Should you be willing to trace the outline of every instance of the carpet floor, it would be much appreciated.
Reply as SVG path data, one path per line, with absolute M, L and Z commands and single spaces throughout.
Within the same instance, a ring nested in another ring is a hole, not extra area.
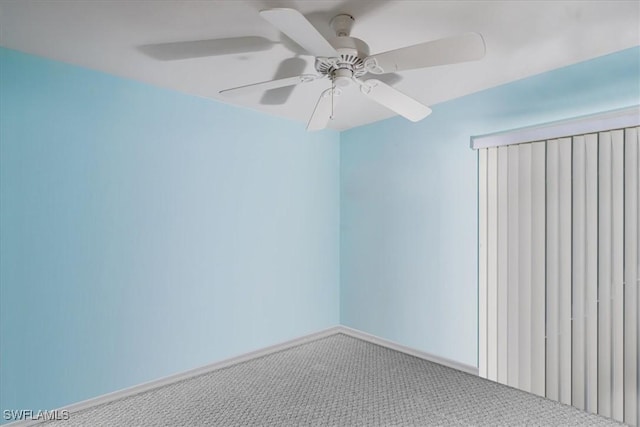
M 621 425 L 611 420 L 583 412 L 571 407 L 343 334 L 337 334 L 314 341 L 110 402 L 71 413 L 68 421 L 50 421 L 41 424 L 69 427 L 74 426 L 271 426 L 304 425 L 332 426 L 461 425 L 511 426 L 530 425 L 565 426 L 569 425 L 592 426 Z

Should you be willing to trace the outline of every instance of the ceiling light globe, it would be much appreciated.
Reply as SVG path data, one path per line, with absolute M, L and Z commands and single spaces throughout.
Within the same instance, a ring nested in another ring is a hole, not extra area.
M 351 78 L 349 77 L 343 76 L 339 76 L 334 78 L 334 85 L 337 87 L 345 87 L 349 85 L 351 81 Z
M 345 87 L 349 85 L 353 76 L 353 72 L 349 69 L 345 68 L 334 70 L 333 75 L 333 82 L 336 87 Z

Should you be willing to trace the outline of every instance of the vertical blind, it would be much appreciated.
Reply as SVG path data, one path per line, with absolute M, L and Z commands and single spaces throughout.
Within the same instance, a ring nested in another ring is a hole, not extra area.
M 479 370 L 481 376 L 633 425 L 640 425 L 640 338 L 639 293 L 640 269 L 640 127 L 620 129 L 522 144 L 483 148 L 479 152 Z

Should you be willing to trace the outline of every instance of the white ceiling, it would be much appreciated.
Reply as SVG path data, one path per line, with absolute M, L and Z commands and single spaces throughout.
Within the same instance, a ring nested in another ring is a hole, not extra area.
M 282 62 L 296 55 L 307 63 L 303 73 L 314 73 L 313 59 L 259 16 L 258 10 L 273 7 L 290 7 L 301 11 L 324 36 L 332 37 L 329 20 L 340 13 L 349 13 L 356 19 L 351 35 L 364 40 L 374 53 L 471 31 L 482 33 L 488 52 L 482 61 L 408 71 L 389 76 L 387 82 L 425 104 L 432 105 L 511 81 L 592 58 L 640 44 L 640 1 L 545 1 L 541 0 L 487 1 L 366 1 L 362 0 L 282 1 L 229 1 L 19 0 L 0 0 L 0 45 L 10 48 L 196 95 L 216 99 L 306 123 L 320 93 L 329 83 L 323 80 L 294 87 L 286 104 L 266 105 L 261 92 L 227 100 L 217 92 L 223 89 L 273 79 L 279 70 L 295 69 L 296 61 Z M 274 43 L 269 49 L 258 52 L 166 61 L 155 59 L 142 52 L 141 45 L 245 36 L 266 37 Z M 353 88 L 349 88 L 341 99 L 330 127 L 341 130 L 390 117 L 393 113 L 363 97 Z M 281 90 L 266 100 L 272 104 L 283 94 Z

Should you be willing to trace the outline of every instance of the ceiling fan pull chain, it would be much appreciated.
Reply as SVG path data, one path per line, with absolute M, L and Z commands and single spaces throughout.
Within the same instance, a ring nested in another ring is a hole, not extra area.
M 335 87 L 335 83 L 334 81 L 335 77 L 332 73 L 331 82 L 332 85 L 331 90 L 331 109 L 330 120 L 333 120 L 334 116 L 334 99 Z

